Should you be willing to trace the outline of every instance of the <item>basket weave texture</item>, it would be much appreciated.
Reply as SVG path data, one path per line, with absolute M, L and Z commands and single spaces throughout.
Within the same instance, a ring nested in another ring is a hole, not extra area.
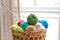
M 13 40 L 45 40 L 46 36 L 46 31 L 48 30 L 42 29 L 40 31 L 34 32 L 24 32 L 16 31 L 12 30 L 12 34 Z

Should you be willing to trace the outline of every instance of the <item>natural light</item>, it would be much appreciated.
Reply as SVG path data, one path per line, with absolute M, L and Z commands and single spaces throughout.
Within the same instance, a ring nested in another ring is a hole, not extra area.
M 12 35 L 11 35 L 11 26 L 12 24 L 17 24 L 18 20 L 20 20 L 23 19 L 25 23 L 25 21 L 27 21 L 27 18 L 29 14 L 33 13 L 32 14 L 35 14 L 38 17 L 39 20 L 46 20 L 48 22 L 48 28 L 47 28 L 46 37 L 45 40 L 58 40 L 59 39 L 59 36 L 60 34 L 59 34 L 59 27 L 60 25 L 59 25 L 60 23 L 59 22 L 60 22 L 60 3 L 59 0 L 19 0 L 20 3 L 18 3 L 18 1 L 16 0 L 12 0 L 11 3 L 9 3 L 10 2 L 10 0 L 8 1 L 6 0 L 4 1 L 4 0 L 1 1 L 5 4 L 7 4 L 6 7 L 1 3 L 0 11 L 1 10 L 1 20 L 0 21 L 1 21 L 1 28 L 0 29 L 1 29 L 1 38 L 2 40 L 8 40 L 9 39 L 9 40 L 12 40 L 13 37 L 12 37 Z M 18 38 L 17 36 L 15 39 L 16 40 L 16 38 Z M 21 18 L 19 19 L 19 18 Z M 18 5 L 19 4 L 19 5 Z M 10 14 L 11 14 L 11 15 Z M 25 26 L 25 25 L 24 25 Z M 34 37 L 35 37 L 35 36 Z M 40 36 L 39 36 L 40 37 Z M 18 39 L 17 40 L 18 40 Z
M 59 7 L 59 0 L 35 0 L 36 1 L 35 3 L 34 1 L 34 0 L 25 0 L 20 0 L 21 12 L 21 16 L 20 14 L 21 19 L 22 19 L 26 20 L 28 15 L 31 13 L 35 13 L 33 14 L 37 15 L 37 16 L 40 20 L 44 19 L 42 20 L 47 20 L 49 24 L 49 25 L 46 36 L 46 40 L 58 40 L 58 34 L 59 22 L 59 17 L 60 17 L 59 13 L 58 13 L 54 13 L 57 11 L 58 12 L 59 10 L 58 11 Z M 16 13 L 17 2 L 15 0 L 16 5 L 12 8 L 16 8 L 15 9 L 14 13 Z M 34 3 L 36 4 L 34 6 Z M 41 13 L 41 11 L 42 11 L 42 12 Z M 44 12 L 45 11 L 47 12 Z M 23 14 L 23 15 L 22 16 L 22 14 Z
M 46 39 L 47 40 L 58 40 L 58 34 L 59 22 L 59 17 L 58 13 L 36 13 L 32 12 L 36 15 L 38 15 L 37 18 L 38 16 L 39 20 L 44 20 L 48 21 L 49 26 L 47 30 Z M 27 16 L 31 13 L 23 12 L 24 21 L 25 20 L 27 20 Z M 22 17 L 21 15 L 21 20 L 22 18 Z M 22 13 L 20 14 L 22 15 Z
M 20 0 L 21 6 L 24 7 L 35 7 L 34 4 L 35 3 L 36 7 L 41 7 L 44 8 L 42 7 L 46 8 L 44 7 L 49 8 L 55 8 L 59 7 L 59 0 L 24 0 Z M 33 1 L 37 1 L 35 2 Z

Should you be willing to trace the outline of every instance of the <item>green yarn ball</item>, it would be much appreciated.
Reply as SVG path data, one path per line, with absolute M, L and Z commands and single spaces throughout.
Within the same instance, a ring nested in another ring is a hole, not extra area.
M 27 22 L 31 25 L 35 25 L 38 21 L 37 15 L 36 17 L 34 14 L 30 14 L 27 18 Z

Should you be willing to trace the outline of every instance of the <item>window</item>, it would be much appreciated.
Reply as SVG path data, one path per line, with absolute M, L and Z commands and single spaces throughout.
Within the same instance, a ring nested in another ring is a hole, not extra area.
M 47 34 L 46 37 L 47 35 L 46 40 L 58 40 L 58 33 L 59 29 L 58 31 L 59 27 L 60 13 L 59 15 L 60 11 L 59 13 L 60 9 L 59 10 L 60 6 L 59 0 L 34 0 L 36 1 L 32 0 L 20 0 L 20 18 L 26 20 L 28 15 L 31 13 L 35 13 L 34 14 L 39 16 L 37 16 L 41 21 L 43 19 L 48 21 L 49 25 L 48 32 L 47 30 Z M 12 12 L 16 13 L 17 11 L 17 0 L 16 0 L 14 4 L 15 4 L 13 8 L 14 11 Z M 17 12 L 17 14 L 18 14 L 18 13 Z
M 20 9 L 23 11 L 60 11 L 60 9 L 58 8 L 60 8 L 59 4 L 60 6 L 60 4 L 59 0 L 19 0 L 20 2 Z M 12 0 L 14 1 L 13 4 L 15 4 L 13 8 L 16 12 L 17 6 L 17 0 Z
M 20 0 L 21 6 L 24 7 L 37 7 L 42 8 L 40 7 L 45 8 L 59 8 L 59 0 Z
M 21 14 L 20 12 L 21 16 L 20 14 L 21 17 L 24 12 L 30 12 L 28 13 L 33 12 L 45 13 L 43 12 L 48 13 L 59 13 L 60 11 L 59 7 L 60 8 L 59 4 L 60 6 L 60 4 L 59 0 L 19 0 L 20 4 L 19 2 L 20 6 L 20 10 Z M 14 14 L 17 16 L 18 16 L 18 1 L 17 0 L 13 0 L 13 5 L 12 9 Z M 33 5 L 36 4 L 35 6 Z

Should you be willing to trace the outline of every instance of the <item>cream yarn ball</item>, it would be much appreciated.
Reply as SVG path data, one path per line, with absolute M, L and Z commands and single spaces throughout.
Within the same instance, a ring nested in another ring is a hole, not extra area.
M 34 32 L 37 31 L 35 27 L 36 26 L 31 25 L 27 27 L 26 30 L 26 31 L 30 32 Z
M 43 25 L 39 23 L 37 23 L 36 25 L 35 23 L 35 28 L 38 30 L 45 29 Z

